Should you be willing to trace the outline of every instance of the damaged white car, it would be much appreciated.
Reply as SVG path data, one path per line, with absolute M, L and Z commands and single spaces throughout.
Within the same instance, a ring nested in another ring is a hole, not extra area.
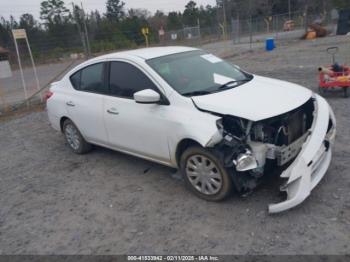
M 58 82 L 53 83 L 47 95 L 47 106 L 49 119 L 54 128 L 63 132 L 68 144 L 74 152 L 82 154 L 90 151 L 92 143 L 180 169 L 187 185 L 196 195 L 207 200 L 218 201 L 228 196 L 233 189 L 243 193 L 253 190 L 266 175 L 275 170 L 280 170 L 281 190 L 287 193 L 286 201 L 269 205 L 269 212 L 276 213 L 292 208 L 305 200 L 324 175 L 329 167 L 336 130 L 336 123 L 334 115 L 327 102 L 321 97 L 298 85 L 255 75 L 245 72 L 238 67 L 202 50 L 185 47 L 160 47 L 120 52 L 98 57 L 83 63 L 72 70 Z

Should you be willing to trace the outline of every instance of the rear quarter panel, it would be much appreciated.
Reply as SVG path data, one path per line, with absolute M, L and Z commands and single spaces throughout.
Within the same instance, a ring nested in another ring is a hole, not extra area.
M 67 84 L 69 84 L 66 79 L 62 79 L 61 81 L 51 84 L 50 91 L 54 93 L 53 94 L 47 101 L 47 110 L 48 116 L 50 123 L 55 130 L 61 131 L 60 122 L 61 118 L 64 117 L 68 117 L 68 114 L 65 103 L 66 101 L 65 96 L 66 98 L 66 92 L 70 92 L 67 89 Z

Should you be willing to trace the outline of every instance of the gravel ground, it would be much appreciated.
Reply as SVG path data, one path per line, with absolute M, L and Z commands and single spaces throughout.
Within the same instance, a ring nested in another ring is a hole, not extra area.
M 332 163 L 324 179 L 303 204 L 293 210 L 277 215 L 267 215 L 267 204 L 281 200 L 275 184 L 270 181 L 261 186 L 254 194 L 245 198 L 234 196 L 222 203 L 209 203 L 197 198 L 186 190 L 178 173 L 174 170 L 120 153 L 98 147 L 89 154 L 81 156 L 73 154 L 65 144 L 63 137 L 51 129 L 45 112 L 37 112 L 0 123 L 0 254 L 169 254 L 191 254 L 195 253 L 218 254 L 350 254 L 350 179 L 349 175 L 350 139 L 349 107 L 350 98 L 346 99 L 340 94 L 331 94 L 326 97 L 334 109 L 338 122 L 338 134 Z M 281 46 L 275 52 L 267 53 L 261 50 L 232 57 L 232 61 L 251 72 L 295 82 L 317 90 L 317 66 L 331 61 L 324 50 L 327 46 L 338 45 L 342 48 L 340 58 L 345 59 L 350 54 L 349 37 L 332 37 L 310 42 L 296 42 Z

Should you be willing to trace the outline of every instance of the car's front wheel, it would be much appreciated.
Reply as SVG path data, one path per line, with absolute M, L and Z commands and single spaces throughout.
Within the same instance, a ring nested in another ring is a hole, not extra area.
M 69 146 L 73 151 L 74 153 L 78 154 L 82 154 L 86 153 L 90 151 L 92 147 L 83 137 L 78 129 L 71 120 L 68 119 L 64 121 L 63 128 L 63 132 L 66 140 Z
M 219 201 L 224 199 L 232 192 L 232 181 L 230 176 L 217 156 L 208 150 L 198 146 L 194 146 L 185 150 L 181 157 L 180 166 L 186 185 L 199 197 L 209 201 Z

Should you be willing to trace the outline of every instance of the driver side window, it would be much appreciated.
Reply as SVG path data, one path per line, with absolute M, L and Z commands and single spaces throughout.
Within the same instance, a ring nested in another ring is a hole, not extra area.
M 151 80 L 147 77 L 144 73 L 134 66 L 128 63 L 124 62 L 111 62 L 110 66 L 109 83 L 110 93 L 111 95 L 131 99 L 133 99 L 133 94 L 136 92 L 147 89 L 151 89 L 158 92 L 158 90 Z

